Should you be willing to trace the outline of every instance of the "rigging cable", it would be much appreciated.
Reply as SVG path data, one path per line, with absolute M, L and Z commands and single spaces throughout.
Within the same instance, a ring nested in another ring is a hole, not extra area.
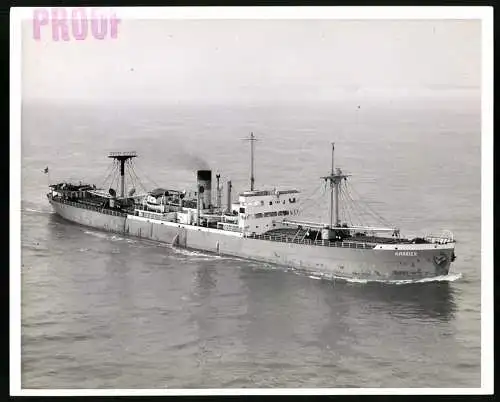
M 101 185 L 102 188 L 104 188 L 106 187 L 106 183 L 109 178 L 112 177 L 113 172 L 114 173 L 116 166 L 115 167 L 117 161 L 115 160 L 113 160 L 110 167 L 109 172 L 103 181 Z
M 350 188 L 346 186 L 346 194 L 349 200 L 348 204 L 350 209 L 354 216 L 356 218 L 359 220 L 359 224 L 361 224 L 361 226 L 366 226 L 365 221 L 362 217 L 361 211 L 358 210 L 361 208 L 357 208 L 357 204 L 355 200 L 353 198 L 351 193 L 350 192 Z
M 135 173 L 134 165 L 131 164 L 130 166 L 130 170 L 134 175 L 137 180 L 137 181 L 142 189 L 144 190 L 144 192 L 148 193 L 148 191 L 146 187 L 142 182 L 140 178 L 138 176 L 136 172 Z
M 357 205 L 363 210 L 365 215 L 372 218 L 372 221 L 374 221 L 376 225 L 381 224 L 390 226 L 385 220 L 376 214 L 375 214 L 363 203 L 358 200 Z
M 343 210 L 344 208 L 344 204 L 342 201 L 342 186 L 339 186 L 339 214 L 338 218 L 340 222 L 340 225 L 342 225 L 343 218 L 344 214 Z
M 133 189 L 137 188 L 136 187 L 135 181 L 130 171 L 130 165 L 130 161 L 127 161 L 127 165 L 129 165 L 129 169 L 126 169 L 126 170 L 128 174 L 129 179 L 130 177 L 130 182 L 132 186 Z M 128 194 L 127 195 L 128 197 Z
M 378 219 L 378 221 L 385 225 L 389 227 L 393 226 L 383 217 L 378 213 L 367 203 L 361 200 L 361 198 L 359 194 L 351 185 L 350 187 L 359 200 L 360 204 L 366 208 L 364 209 L 368 211 L 367 212 L 373 216 Z
M 108 166 L 108 167 L 103 176 L 104 178 L 103 180 L 99 180 L 98 183 L 102 188 L 104 186 L 104 184 L 110 175 L 112 170 L 114 167 L 114 161 L 115 163 L 114 159 Z
M 345 209 L 349 222 L 350 227 L 355 226 L 355 224 L 354 220 L 353 220 L 350 212 L 348 203 L 346 201 L 346 207 Z
M 302 214 L 307 211 L 309 211 L 313 209 L 317 212 L 319 212 L 319 214 L 313 217 L 321 219 L 321 208 L 319 208 L 323 202 L 323 199 L 318 197 L 319 198 L 314 199 L 314 201 L 307 205 L 302 205 L 300 211 L 301 215 Z
M 135 166 L 139 172 L 143 176 L 155 186 L 158 188 L 161 187 L 158 184 L 142 171 L 143 170 L 139 168 L 137 164 L 135 164 Z
M 352 203 L 348 196 L 346 192 L 345 191 L 344 195 L 346 202 L 346 210 L 349 216 L 349 218 L 351 222 L 351 226 L 354 226 L 360 223 L 356 222 L 354 218 L 353 220 L 352 216 L 355 216 L 355 214 L 352 208 Z
M 311 204 L 307 205 L 305 204 L 310 201 L 311 201 L 321 187 L 322 186 L 318 186 L 311 194 L 311 195 L 306 198 L 302 199 L 300 199 L 299 204 L 297 207 L 297 210 L 298 208 L 300 214 L 302 214 L 302 212 L 310 209 L 312 205 Z M 317 201 L 313 202 L 316 203 Z
M 115 169 L 117 170 L 114 170 L 114 174 L 111 181 L 110 186 L 110 188 L 113 188 L 113 186 L 115 191 L 118 192 L 118 188 L 119 180 L 118 178 L 119 174 L 119 169 Z M 114 185 L 115 179 L 116 181 L 116 185 L 115 187 Z
M 341 206 L 344 219 L 344 221 L 348 223 L 350 225 L 348 226 L 353 226 L 353 222 L 348 207 L 348 202 L 347 197 L 345 193 L 345 191 L 341 186 L 340 197 L 342 202 Z

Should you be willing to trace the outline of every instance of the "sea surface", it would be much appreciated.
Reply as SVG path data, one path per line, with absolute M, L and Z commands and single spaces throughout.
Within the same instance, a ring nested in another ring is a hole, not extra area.
M 481 181 L 480 97 L 451 95 L 424 98 L 380 99 L 375 98 L 311 103 L 145 104 L 26 103 L 22 109 L 22 229 L 21 305 L 22 323 L 22 388 L 201 388 L 480 387 Z M 242 140 L 252 132 L 256 135 L 255 162 L 256 188 L 298 188 L 304 195 L 303 215 L 308 219 L 328 219 L 328 196 L 319 177 L 330 172 L 331 142 L 335 140 L 335 164 L 351 175 L 349 182 L 363 201 L 389 222 L 401 228 L 402 235 L 439 234 L 442 228 L 454 232 L 457 258 L 448 276 L 417 283 L 347 282 L 240 259 L 176 249 L 166 245 L 101 232 L 67 222 L 53 214 L 45 196 L 48 183 L 66 179 L 102 184 L 110 164 L 108 151 L 138 151 L 135 169 L 140 182 L 127 175 L 127 181 L 139 189 L 160 186 L 190 190 L 194 186 L 196 169 L 208 167 L 221 174 L 221 184 L 233 180 L 233 194 L 249 188 L 249 143 Z

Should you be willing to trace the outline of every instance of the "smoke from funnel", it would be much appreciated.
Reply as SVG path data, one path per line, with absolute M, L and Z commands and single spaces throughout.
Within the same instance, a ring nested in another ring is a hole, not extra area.
M 209 170 L 209 163 L 199 156 L 191 154 L 188 154 L 180 152 L 176 152 L 174 156 L 170 158 L 171 164 L 177 168 L 188 170 L 190 171 L 205 170 Z
M 206 170 L 210 169 L 210 165 L 200 154 L 199 150 L 191 148 L 187 149 L 185 145 L 178 141 L 170 139 L 169 146 L 171 153 L 168 157 L 170 164 L 178 169 L 184 169 L 189 171 Z

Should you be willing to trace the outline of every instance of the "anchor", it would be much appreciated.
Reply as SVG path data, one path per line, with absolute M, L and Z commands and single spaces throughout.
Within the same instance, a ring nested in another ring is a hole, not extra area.
M 448 257 L 443 253 L 439 253 L 441 254 L 435 256 L 433 260 L 436 268 L 436 273 L 439 275 L 443 275 L 447 273 L 446 266 L 448 262 Z

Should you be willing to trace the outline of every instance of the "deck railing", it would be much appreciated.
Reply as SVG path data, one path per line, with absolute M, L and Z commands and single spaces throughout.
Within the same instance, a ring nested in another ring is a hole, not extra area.
M 264 240 L 279 242 L 299 244 L 308 245 L 323 246 L 328 247 L 351 248 L 356 249 L 373 249 L 375 245 L 365 243 L 344 241 L 334 242 L 326 240 L 316 240 L 295 238 L 287 236 L 283 236 L 261 235 L 252 234 L 245 236 L 248 238 Z
M 219 222 L 217 224 L 217 229 L 227 231 L 236 232 L 240 233 L 241 232 L 241 228 L 239 226 L 232 224 L 231 224 Z
M 142 212 L 142 214 L 141 215 L 137 214 L 136 216 L 144 217 L 144 218 L 172 222 L 178 222 L 178 220 L 174 220 L 170 219 L 167 217 L 162 215 L 158 215 L 147 212 Z
M 431 235 L 424 237 L 424 240 L 430 243 L 437 244 L 443 244 L 454 243 L 455 241 L 453 237 Z
M 374 248 L 374 245 L 365 243 L 344 241 L 338 242 L 334 242 L 327 240 L 318 240 L 304 239 L 281 235 L 277 236 L 269 235 L 264 235 L 248 234 L 244 237 L 255 239 L 265 240 L 278 242 L 320 246 L 359 249 L 370 249 Z M 89 210 L 114 216 L 126 217 L 127 213 L 117 211 L 81 202 L 76 202 L 57 197 L 50 197 L 53 201 L 79 208 L 85 209 Z M 241 228 L 230 225 L 223 225 L 223 230 L 235 232 L 241 232 Z M 143 216 L 146 218 L 162 220 L 171 222 L 173 220 L 169 220 L 165 217 L 157 216 Z
M 89 204 L 82 202 L 76 202 L 68 200 L 62 198 L 58 198 L 52 197 L 52 200 L 59 203 L 72 206 L 78 208 L 80 208 L 97 212 L 114 216 L 125 217 L 127 216 L 127 213 L 117 211 Z

